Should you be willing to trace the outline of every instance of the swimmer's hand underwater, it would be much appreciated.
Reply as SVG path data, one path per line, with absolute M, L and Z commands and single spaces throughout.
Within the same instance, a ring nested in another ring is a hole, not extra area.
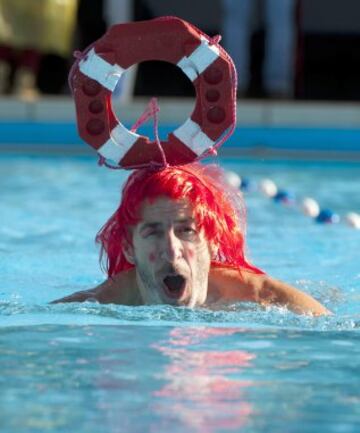
M 210 270 L 208 284 L 208 295 L 203 305 L 210 307 L 214 304 L 233 302 L 255 302 L 265 306 L 283 306 L 296 313 L 318 316 L 332 313 L 311 296 L 289 285 L 263 274 L 259 275 L 249 272 L 223 268 L 215 268 Z M 92 290 L 77 292 L 69 296 L 54 301 L 51 303 L 95 301 L 102 303 L 112 303 L 133 306 L 137 306 L 146 304 L 142 298 L 136 279 L 135 269 L 123 272 L 111 279 L 110 278 Z

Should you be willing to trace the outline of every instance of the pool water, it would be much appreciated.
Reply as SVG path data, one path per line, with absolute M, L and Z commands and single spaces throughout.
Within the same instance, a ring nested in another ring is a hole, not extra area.
M 245 193 L 248 210 L 248 255 L 254 263 L 273 276 L 286 281 L 313 295 L 334 312 L 333 316 L 318 318 L 299 316 L 280 308 L 265 309 L 253 304 L 233 304 L 221 306 L 215 310 L 178 308 L 168 306 L 136 307 L 90 303 L 48 305 L 49 301 L 73 292 L 93 287 L 104 279 L 98 265 L 98 251 L 94 243 L 94 235 L 116 207 L 121 186 L 128 173 L 98 168 L 93 157 L 82 158 L 3 156 L 0 160 L 1 207 L 0 212 L 0 429 L 5 432 L 97 432 L 225 432 L 232 431 L 261 432 L 358 432 L 360 428 L 360 276 L 359 268 L 360 232 L 341 224 L 323 227 L 306 217 L 294 206 L 277 205 L 256 191 Z M 292 190 L 298 197 L 311 196 L 340 215 L 360 209 L 360 166 L 356 164 L 325 164 L 285 162 L 243 161 L 234 159 L 221 161 L 224 168 L 235 171 L 256 183 L 265 177 L 273 179 L 278 185 Z

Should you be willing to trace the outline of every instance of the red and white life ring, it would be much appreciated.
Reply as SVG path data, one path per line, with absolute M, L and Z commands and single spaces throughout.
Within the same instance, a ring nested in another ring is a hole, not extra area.
M 112 109 L 111 96 L 122 74 L 131 66 L 137 63 L 150 60 L 167 61 L 180 67 L 193 83 L 196 93 L 196 104 L 193 112 L 185 123 L 169 134 L 166 141 L 160 142 L 168 164 L 175 165 L 188 163 L 206 155 L 216 148 L 223 135 L 235 126 L 236 114 L 236 91 L 234 84 L 236 73 L 231 59 L 224 49 L 195 27 L 181 19 L 174 17 L 164 17 L 148 21 L 136 22 L 116 25 L 110 28 L 107 33 L 93 44 L 73 67 L 70 76 L 70 83 L 75 101 L 79 135 L 104 158 L 113 161 L 122 168 L 134 168 L 153 163 L 161 163 L 162 156 L 158 145 L 147 137 L 128 130 L 115 115 Z

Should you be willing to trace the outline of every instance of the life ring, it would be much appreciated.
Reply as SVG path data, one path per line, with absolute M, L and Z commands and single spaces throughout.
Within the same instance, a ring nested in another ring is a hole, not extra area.
M 119 167 L 128 169 L 161 162 L 163 152 L 169 165 L 178 165 L 188 163 L 201 158 L 215 150 L 223 136 L 234 127 L 236 118 L 236 74 L 231 58 L 218 43 L 184 20 L 174 17 L 162 17 L 153 20 L 114 25 L 108 30 L 106 34 L 89 47 L 74 65 L 69 77 L 75 101 L 79 135 L 105 159 L 114 161 Z M 158 145 L 147 137 L 128 130 L 115 115 L 112 109 L 111 96 L 122 74 L 132 65 L 149 60 L 159 60 L 178 65 L 192 81 L 196 91 L 196 101 L 194 111 L 185 123 L 169 134 L 166 141 L 161 141 L 162 152 Z

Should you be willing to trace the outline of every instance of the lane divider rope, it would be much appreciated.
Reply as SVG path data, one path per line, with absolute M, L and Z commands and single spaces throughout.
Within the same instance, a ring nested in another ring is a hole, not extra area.
M 305 215 L 313 219 L 316 223 L 323 224 L 333 224 L 344 223 L 354 229 L 360 229 L 360 214 L 354 211 L 351 211 L 341 216 L 337 213 L 328 208 L 322 208 L 318 202 L 313 197 L 307 197 L 297 198 L 290 190 L 279 188 L 272 179 L 265 178 L 259 181 L 258 183 L 245 177 L 240 177 L 236 172 L 228 171 L 225 174 L 226 181 L 233 187 L 239 189 L 244 192 L 248 192 L 259 191 L 266 197 L 274 201 L 274 203 L 292 206 L 300 211 Z

